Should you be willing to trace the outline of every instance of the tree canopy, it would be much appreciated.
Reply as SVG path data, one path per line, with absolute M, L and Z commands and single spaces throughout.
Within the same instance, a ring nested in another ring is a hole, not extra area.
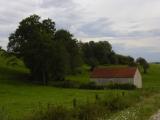
M 33 79 L 41 81 L 45 84 L 47 84 L 48 80 L 52 79 L 55 80 L 60 80 L 64 79 L 65 75 L 70 72 L 75 70 L 80 64 L 78 60 L 79 58 L 77 42 L 69 32 L 65 30 L 60 30 L 56 31 L 55 24 L 51 19 L 47 19 L 40 21 L 40 17 L 36 15 L 32 15 L 32 16 L 26 18 L 20 22 L 19 26 L 14 33 L 11 34 L 9 38 L 8 51 L 10 53 L 12 53 L 23 60 L 25 64 L 30 70 Z
M 149 62 L 148 64 L 147 60 L 143 59 L 145 58 L 140 57 L 139 58 L 138 57 L 136 61 L 138 65 L 139 63 L 140 67 L 141 65 L 145 74 L 146 74 L 149 67 Z
M 81 43 L 81 45 L 83 56 L 84 62 L 91 66 L 93 67 L 91 68 L 93 68 L 98 65 L 113 64 L 119 64 L 132 66 L 136 64 L 135 63 L 134 58 L 133 58 L 130 56 L 125 56 L 117 54 L 112 50 L 112 47 L 110 43 L 106 41 L 98 41 L 100 42 L 89 41 L 91 42 Z

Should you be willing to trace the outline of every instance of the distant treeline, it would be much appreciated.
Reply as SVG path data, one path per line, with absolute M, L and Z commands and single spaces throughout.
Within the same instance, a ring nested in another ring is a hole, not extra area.
M 129 56 L 125 56 L 118 54 L 113 51 L 110 43 L 106 41 L 94 42 L 93 41 L 84 43 L 80 42 L 76 39 L 74 37 L 69 31 L 62 29 L 57 31 L 55 27 L 55 22 L 50 19 L 39 20 L 41 18 L 37 15 L 32 15 L 22 20 L 19 24 L 18 28 L 9 36 L 9 40 L 7 53 L 14 55 L 19 58 L 22 59 L 26 67 L 30 69 L 32 79 L 41 81 L 45 84 L 47 84 L 49 80 L 64 80 L 66 75 L 71 74 L 75 74 L 79 72 L 83 64 L 88 64 L 92 69 L 98 65 L 115 64 L 132 65 L 136 65 L 134 58 Z
M 82 52 L 82 57 L 84 62 L 89 65 L 93 67 L 99 65 L 115 64 L 130 65 L 135 65 L 135 61 L 133 57 L 129 56 L 126 56 L 115 53 L 112 49 L 112 47 L 110 43 L 106 41 L 101 41 L 97 42 L 91 41 L 90 42 L 84 43 L 79 43 L 80 45 L 80 49 Z

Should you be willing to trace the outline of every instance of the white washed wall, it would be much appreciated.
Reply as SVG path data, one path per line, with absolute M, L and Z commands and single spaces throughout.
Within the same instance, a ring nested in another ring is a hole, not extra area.
M 141 74 L 138 69 L 137 70 L 134 77 L 134 85 L 138 88 L 142 88 L 142 78 Z
M 100 85 L 102 84 L 113 83 L 117 83 L 126 84 L 124 83 L 134 84 L 134 79 L 132 78 L 92 78 L 90 79 Z

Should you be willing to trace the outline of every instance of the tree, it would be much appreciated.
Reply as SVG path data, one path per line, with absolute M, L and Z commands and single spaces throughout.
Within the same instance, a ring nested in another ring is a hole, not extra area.
M 67 51 L 66 50 L 64 45 L 59 43 L 60 42 L 54 42 L 53 51 L 52 55 L 50 59 L 52 60 L 50 64 L 51 72 L 51 76 L 52 76 L 51 78 L 57 81 L 60 80 L 64 80 L 66 75 L 67 75 L 69 68 L 69 61 L 68 56 L 69 56 Z
M 118 63 L 124 65 L 132 66 L 136 66 L 136 64 L 134 58 L 130 56 L 126 56 L 118 54 L 116 54 L 117 60 L 118 58 Z
M 113 54 L 112 47 L 107 41 L 102 41 L 98 42 L 90 41 L 91 42 L 84 43 L 83 42 L 81 46 L 82 48 L 83 58 L 85 62 L 86 63 L 93 67 L 94 66 L 100 64 L 109 64 L 111 63 L 111 59 L 110 59 L 112 52 Z
M 31 15 L 33 16 L 28 17 L 21 21 L 19 26 L 14 33 L 11 34 L 9 38 L 8 51 L 10 53 L 12 53 L 23 60 L 26 66 L 29 68 L 33 79 L 43 81 L 44 84 L 47 84 L 48 81 L 50 76 L 51 71 L 50 70 L 50 64 L 52 60 L 50 58 L 52 55 L 53 46 L 54 42 L 53 41 L 55 30 L 55 23 L 50 19 L 42 20 L 44 21 L 40 22 L 40 17 L 36 15 Z
M 61 29 L 61 30 L 56 31 L 54 40 L 58 42 L 58 43 L 63 45 L 65 48 L 66 53 L 67 51 L 68 57 L 69 58 L 67 58 L 69 63 L 67 64 L 69 65 L 68 68 L 68 72 L 71 73 L 76 73 L 77 68 L 81 66 L 82 62 L 82 60 L 78 44 L 77 40 L 73 38 L 73 36 L 69 31 Z
M 111 60 L 110 62 L 110 56 L 112 52 L 112 48 L 111 44 L 107 41 L 100 41 L 96 43 L 95 42 L 95 47 L 93 48 L 94 50 L 95 57 L 97 58 L 100 64 L 110 64 Z
M 116 64 L 114 65 L 119 64 L 119 60 L 118 57 L 114 51 L 112 51 L 110 55 L 110 63 L 112 64 Z
M 64 30 L 60 30 L 56 31 L 55 27 L 55 23 L 50 19 L 45 19 L 41 21 L 39 16 L 37 15 L 30 15 L 32 16 L 28 17 L 21 21 L 19 26 L 14 33 L 11 34 L 9 38 L 8 51 L 8 53 L 11 53 L 22 59 L 27 67 L 30 69 L 31 75 L 34 80 L 38 80 L 46 84 L 48 83 L 48 80 L 63 80 L 67 74 L 76 72 L 76 70 L 81 64 L 81 57 L 78 44 L 76 39 L 74 39 L 72 34 L 68 31 Z
M 140 67 L 141 65 L 145 74 L 146 74 L 149 67 L 149 64 L 144 58 L 140 57 L 139 58 L 138 57 L 136 61 L 138 65 L 139 63 Z

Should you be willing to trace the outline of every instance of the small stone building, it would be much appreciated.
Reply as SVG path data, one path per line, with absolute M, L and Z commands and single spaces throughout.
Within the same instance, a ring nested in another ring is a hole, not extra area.
M 115 67 L 113 68 L 95 68 L 91 73 L 91 80 L 95 82 L 100 85 L 109 83 L 113 83 L 126 84 L 126 83 L 128 84 L 132 84 L 134 85 L 138 88 L 142 88 L 142 77 L 140 72 L 138 68 L 134 67 Z

